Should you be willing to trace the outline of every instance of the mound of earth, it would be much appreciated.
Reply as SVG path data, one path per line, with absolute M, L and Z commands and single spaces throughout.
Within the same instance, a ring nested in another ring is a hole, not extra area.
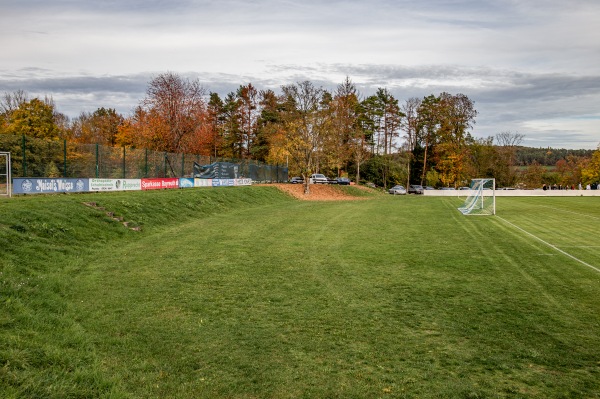
M 304 185 L 298 184 L 279 183 L 277 184 L 269 184 L 301 200 L 324 201 L 356 200 L 364 200 L 364 197 L 357 197 L 346 193 L 335 185 L 314 184 L 310 185 L 310 192 L 308 195 L 304 194 Z M 353 187 L 359 187 L 358 185 Z

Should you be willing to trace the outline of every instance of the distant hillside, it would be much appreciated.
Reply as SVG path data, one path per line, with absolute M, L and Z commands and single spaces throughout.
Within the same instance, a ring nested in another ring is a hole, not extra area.
M 526 166 L 536 162 L 541 165 L 550 166 L 554 166 L 556 162 L 562 159 L 566 159 L 568 156 L 585 157 L 590 157 L 595 150 L 587 150 L 581 149 L 577 150 L 565 149 L 541 148 L 523 147 L 519 147 L 517 151 L 517 164 L 520 166 Z

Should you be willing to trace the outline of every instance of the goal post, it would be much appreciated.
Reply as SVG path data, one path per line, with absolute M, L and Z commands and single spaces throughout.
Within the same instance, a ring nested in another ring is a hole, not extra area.
M 10 152 L 0 152 L 0 196 L 6 196 L 11 197 L 12 191 L 11 182 L 12 184 L 11 175 L 11 165 Z
M 472 179 L 469 190 L 469 194 L 464 203 L 458 210 L 464 215 L 495 215 L 495 178 L 479 178 L 477 179 Z

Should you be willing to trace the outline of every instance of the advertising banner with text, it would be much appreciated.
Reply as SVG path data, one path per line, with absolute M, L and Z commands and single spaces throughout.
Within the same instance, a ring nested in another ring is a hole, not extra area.
M 252 179 L 248 178 L 238 178 L 240 179 L 235 179 L 235 185 L 238 186 L 251 185 L 252 183 Z
M 89 179 L 75 179 L 53 178 L 15 178 L 13 181 L 13 193 L 18 194 L 56 193 L 81 192 L 89 191 Z
M 179 178 L 150 178 L 148 179 L 141 179 L 141 189 L 143 190 L 166 189 L 179 188 Z
M 233 179 L 212 179 L 213 187 L 221 187 L 234 186 L 235 184 L 235 180 Z
M 89 179 L 89 187 L 90 191 L 122 191 L 137 190 L 141 190 L 141 179 Z
M 213 185 L 212 180 L 214 179 L 196 178 L 194 180 L 194 187 L 212 187 Z

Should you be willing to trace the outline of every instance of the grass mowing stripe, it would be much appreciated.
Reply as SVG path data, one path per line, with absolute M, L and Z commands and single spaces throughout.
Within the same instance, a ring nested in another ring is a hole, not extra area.
M 599 221 L 600 217 L 587 214 L 579 213 L 581 212 L 576 212 L 559 208 L 550 206 L 548 206 L 540 205 L 543 207 L 554 210 L 554 211 L 558 211 L 566 213 L 575 215 L 582 216 L 587 219 L 595 219 Z
M 510 225 L 516 229 L 532 237 L 558 252 L 559 252 L 568 257 L 588 267 L 593 269 L 598 272 L 600 272 L 600 269 L 574 256 L 547 242 L 533 234 L 527 231 L 516 225 L 501 217 L 496 215 L 497 218 Z

